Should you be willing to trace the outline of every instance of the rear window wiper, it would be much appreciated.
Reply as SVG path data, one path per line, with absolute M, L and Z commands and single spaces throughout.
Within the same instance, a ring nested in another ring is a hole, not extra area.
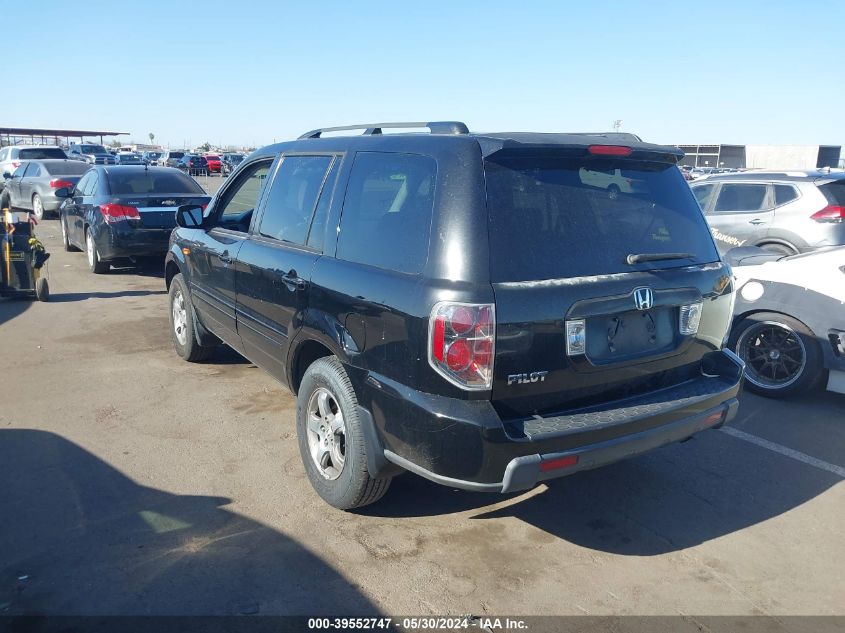
M 626 260 L 627 264 L 631 265 L 639 263 L 664 260 L 685 259 L 695 259 L 695 255 L 688 253 L 641 253 L 639 254 L 628 254 Z

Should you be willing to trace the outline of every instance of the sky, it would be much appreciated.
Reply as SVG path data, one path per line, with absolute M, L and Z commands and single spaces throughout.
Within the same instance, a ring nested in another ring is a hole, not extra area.
M 175 148 L 203 143 L 256 146 L 293 138 L 312 128 L 375 121 L 462 120 L 474 131 L 608 131 L 619 118 L 622 131 L 635 132 L 648 141 L 676 144 L 701 143 L 845 144 L 845 83 L 841 78 L 841 26 L 845 18 L 845 1 L 812 3 L 769 1 L 538 1 L 350 2 L 315 0 L 262 2 L 257 0 L 184 2 L 159 0 L 61 2 L 46 0 L 0 0 L 3 22 L 4 78 L 0 95 L 0 126 L 115 130 L 132 134 L 124 138 L 146 143 L 152 131 L 157 142 Z

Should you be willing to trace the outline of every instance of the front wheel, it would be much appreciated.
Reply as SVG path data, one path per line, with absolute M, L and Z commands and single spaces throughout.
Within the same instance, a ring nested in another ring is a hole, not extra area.
M 310 483 L 321 498 L 335 508 L 347 510 L 364 506 L 379 500 L 387 491 L 392 478 L 371 478 L 367 468 L 367 451 L 375 448 L 367 445 L 358 415 L 357 398 L 348 376 L 337 358 L 333 356 L 317 359 L 306 371 L 297 395 L 297 433 L 301 456 Z
M 110 263 L 100 261 L 93 235 L 89 227 L 86 231 L 86 252 L 90 271 L 96 274 L 102 274 L 108 272 L 110 268 Z
M 807 393 L 820 382 L 825 374 L 821 349 L 812 332 L 805 324 L 784 314 L 761 312 L 743 319 L 734 329 L 730 338 L 730 346 L 746 364 L 746 379 L 748 388 L 755 393 L 768 397 L 779 398 Z
M 171 335 L 176 352 L 183 359 L 190 362 L 197 362 L 207 359 L 214 350 L 213 346 L 202 345 L 197 341 L 194 331 L 194 320 L 193 309 L 182 274 L 178 273 L 172 280 L 169 293 L 170 303 L 170 317 Z
M 38 194 L 34 194 L 32 198 L 32 203 L 33 213 L 38 221 L 43 220 L 44 216 L 44 211 L 43 202 L 41 198 Z

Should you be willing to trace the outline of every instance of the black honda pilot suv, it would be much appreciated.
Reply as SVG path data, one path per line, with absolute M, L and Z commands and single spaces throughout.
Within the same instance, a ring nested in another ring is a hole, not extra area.
M 173 343 L 179 355 L 190 362 L 204 359 L 222 340 L 296 393 L 298 442 L 307 475 L 322 499 L 344 510 L 374 502 L 386 492 L 392 477 L 406 470 L 451 487 L 505 493 L 528 489 L 542 481 L 604 465 L 724 424 L 736 414 L 744 364 L 724 347 L 732 315 L 733 289 L 731 269 L 721 262 L 702 212 L 676 165 L 682 154 L 676 148 L 653 145 L 627 134 L 470 133 L 462 122 L 379 124 L 322 129 L 254 152 L 240 164 L 208 206 L 180 206 L 166 261 Z M 428 133 L 382 132 L 388 128 L 428 127 Z M 337 135 L 360 127 L 364 134 Z

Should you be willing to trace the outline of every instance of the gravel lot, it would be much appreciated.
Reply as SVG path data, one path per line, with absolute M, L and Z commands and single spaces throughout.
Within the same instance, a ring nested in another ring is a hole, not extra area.
M 302 470 L 293 427 L 294 400 L 284 388 L 233 352 L 222 350 L 209 362 L 191 366 L 172 351 L 168 330 L 167 298 L 157 265 L 145 270 L 126 269 L 98 277 L 87 272 L 84 254 L 62 252 L 58 222 L 45 220 L 37 232 L 50 251 L 51 303 L 0 300 L 0 344 L 5 362 L 0 420 L 0 517 L 0 614 L 328 614 L 845 614 L 842 562 L 845 558 L 845 396 L 821 394 L 800 401 L 774 402 L 746 394 L 731 431 L 710 431 L 686 443 L 596 471 L 582 473 L 516 496 L 489 496 L 446 489 L 410 475 L 399 477 L 383 501 L 356 514 L 326 507 L 312 491 Z

